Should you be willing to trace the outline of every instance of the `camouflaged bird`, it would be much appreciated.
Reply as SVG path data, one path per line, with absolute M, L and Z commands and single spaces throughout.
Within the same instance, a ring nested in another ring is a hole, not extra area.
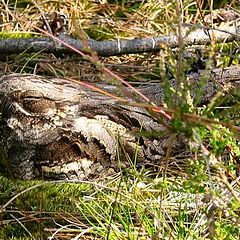
M 88 89 L 76 83 L 59 78 L 47 78 L 34 75 L 26 75 L 14 74 L 4 76 L 0 79 L 1 119 L 1 133 L 5 155 L 5 164 L 13 176 L 24 179 L 44 178 L 59 179 L 89 179 L 101 177 L 111 174 L 134 164 L 139 167 L 148 163 L 154 164 L 162 159 L 165 155 L 167 144 L 165 138 L 154 138 L 144 137 L 140 132 L 153 131 L 164 132 L 166 129 L 146 111 L 140 108 L 117 104 L 115 99 Z

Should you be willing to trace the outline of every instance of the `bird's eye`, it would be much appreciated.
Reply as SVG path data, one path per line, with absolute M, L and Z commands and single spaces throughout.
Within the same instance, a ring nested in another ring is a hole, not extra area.
M 23 108 L 29 112 L 41 114 L 45 114 L 54 111 L 56 107 L 54 101 L 50 99 L 44 97 L 44 96 L 41 92 L 35 91 L 26 91 L 23 93 L 21 93 L 20 98 Z
M 44 96 L 41 92 L 37 91 L 30 90 L 28 91 L 24 91 L 24 92 L 20 94 L 20 98 L 24 100 L 25 100 L 37 99 L 35 100 L 39 99 L 44 98 Z

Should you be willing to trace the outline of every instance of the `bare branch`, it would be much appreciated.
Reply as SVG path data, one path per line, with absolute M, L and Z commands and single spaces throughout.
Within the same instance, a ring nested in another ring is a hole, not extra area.
M 97 41 L 90 39 L 88 41 L 88 46 L 100 56 L 112 56 L 117 55 L 138 53 L 151 52 L 156 52 L 163 48 L 163 46 L 167 46 L 171 48 L 177 47 L 177 39 L 176 35 L 170 35 L 166 36 L 148 38 L 127 40 L 105 41 Z M 54 53 L 59 52 L 68 53 L 73 52 L 61 44 L 48 38 L 21 38 L 19 39 L 4 39 L 0 40 L 0 54 L 15 54 L 23 52 L 38 52 L 40 51 L 48 53 Z M 223 29 L 213 29 L 206 27 L 202 27 L 199 29 L 194 31 L 190 31 L 190 26 L 184 28 L 185 33 L 184 42 L 187 45 L 197 45 L 208 44 L 212 41 L 208 38 L 210 34 L 212 39 L 216 42 L 227 42 L 235 40 L 239 38 L 237 34 L 239 32 L 237 24 L 227 27 L 227 31 Z M 84 51 L 90 51 L 85 48 L 85 44 L 78 40 L 70 37 L 64 34 L 60 34 L 59 39 L 70 45 L 78 50 Z

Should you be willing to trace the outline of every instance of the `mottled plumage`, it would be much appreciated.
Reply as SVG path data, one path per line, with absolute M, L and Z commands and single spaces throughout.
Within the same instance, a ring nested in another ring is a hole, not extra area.
M 38 76 L 15 74 L 4 76 L 0 79 L 0 98 L 2 103 L 1 108 L 1 131 L 6 157 L 6 165 L 11 173 L 15 176 L 24 179 L 43 178 L 70 179 L 89 179 L 104 176 L 131 165 L 136 160 L 138 166 L 147 163 L 155 164 L 164 158 L 166 146 L 166 137 L 152 139 L 141 136 L 140 132 L 147 131 L 162 131 L 166 129 L 142 108 L 130 107 L 123 105 L 116 104 L 116 100 L 83 87 L 76 83 L 62 79 L 54 78 L 50 79 Z

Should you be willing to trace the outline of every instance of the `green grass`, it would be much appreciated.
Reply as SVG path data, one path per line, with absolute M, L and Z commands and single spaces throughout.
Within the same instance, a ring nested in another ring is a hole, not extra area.
M 238 239 L 240 234 L 238 226 L 239 202 L 226 190 L 226 186 L 215 176 L 205 173 L 199 163 L 192 171 L 192 176 L 188 179 L 176 178 L 157 178 L 153 179 L 144 174 L 140 179 L 130 175 L 125 175 L 107 183 L 100 184 L 92 183 L 54 183 L 14 181 L 2 177 L 0 180 L 4 187 L 0 190 L 5 194 L 1 199 L 3 203 L 24 189 L 29 189 L 32 185 L 34 188 L 20 195 L 8 205 L 3 215 L 2 229 L 0 235 L 4 239 L 29 237 L 27 230 L 37 238 L 42 235 L 43 239 L 58 230 L 59 234 L 89 234 L 94 235 L 101 239 L 165 239 L 169 237 L 173 239 L 208 239 L 212 237 L 219 239 Z M 13 218 L 19 218 L 25 229 Z M 11 224 L 7 224 L 7 219 L 12 220 Z M 8 193 L 5 189 L 11 189 Z M 40 183 L 42 185 L 35 187 Z

